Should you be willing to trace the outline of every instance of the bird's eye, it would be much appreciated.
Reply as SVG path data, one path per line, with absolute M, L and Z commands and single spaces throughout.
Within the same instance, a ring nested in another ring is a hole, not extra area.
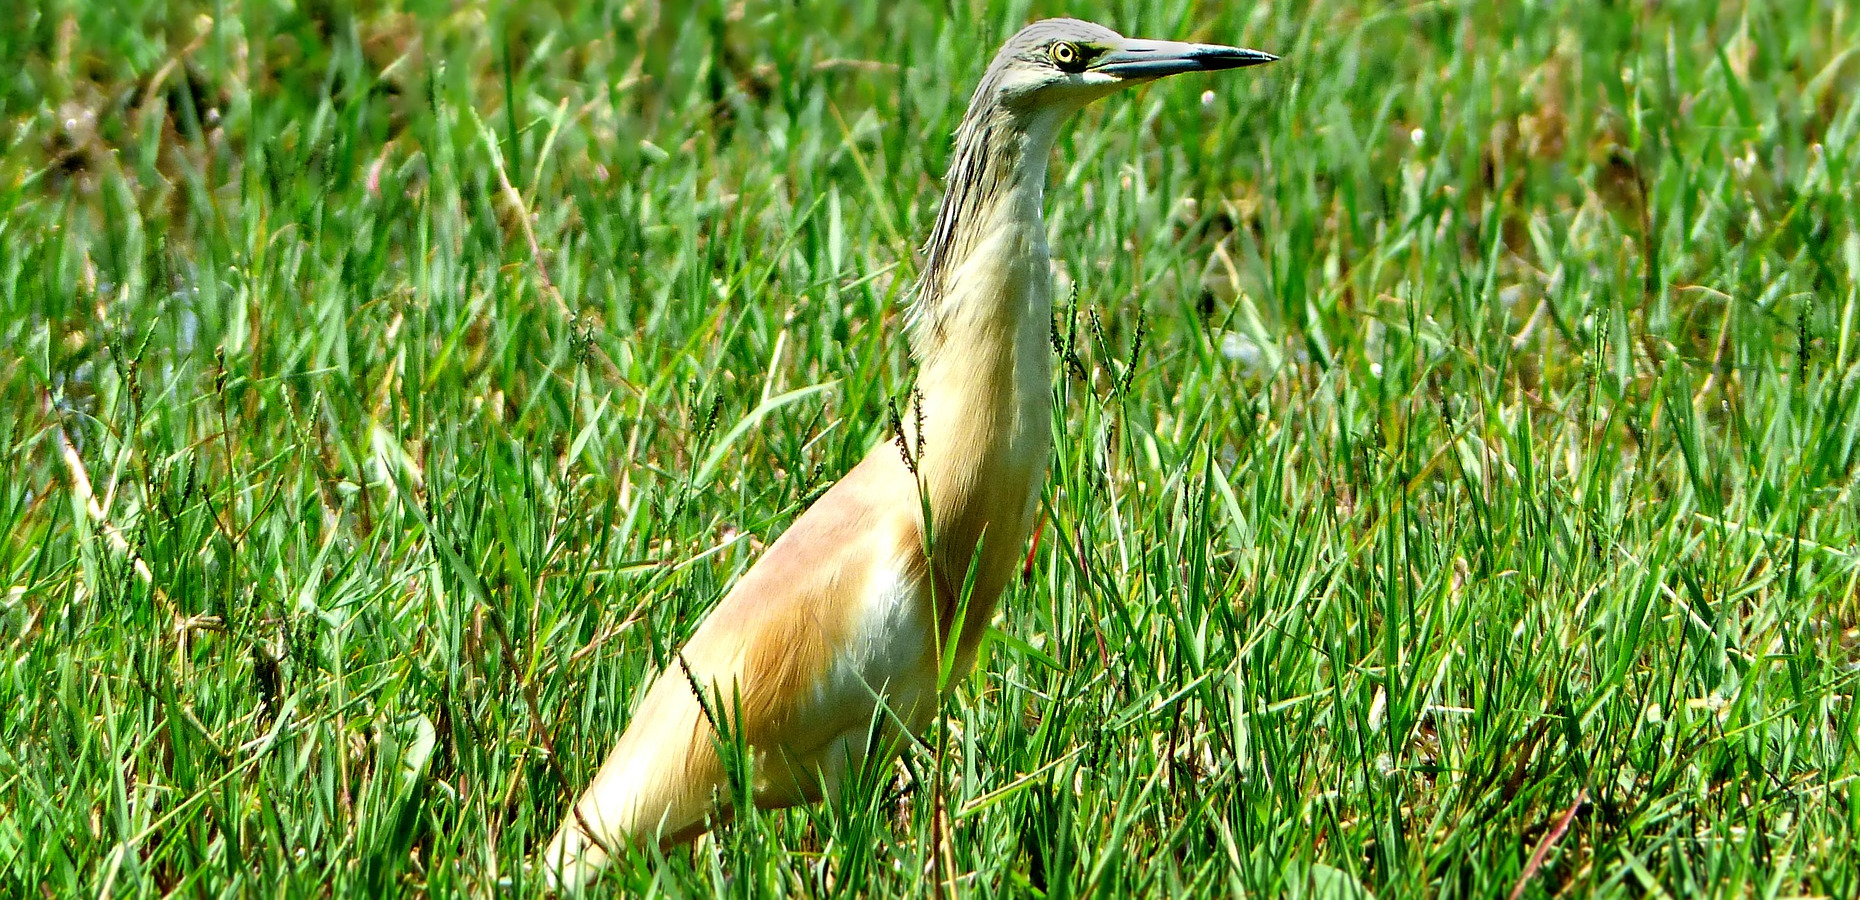
M 1054 43 L 1050 50 L 1051 58 L 1062 69 L 1075 72 L 1081 69 L 1083 61 L 1083 55 L 1078 46 L 1070 42 L 1060 41 Z

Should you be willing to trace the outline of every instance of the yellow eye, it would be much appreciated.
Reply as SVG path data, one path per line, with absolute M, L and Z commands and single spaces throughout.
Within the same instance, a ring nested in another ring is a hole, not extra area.
M 1050 53 L 1053 60 L 1060 67 L 1070 69 L 1081 62 L 1082 56 L 1078 47 L 1070 42 L 1061 41 L 1055 43 L 1051 48 Z

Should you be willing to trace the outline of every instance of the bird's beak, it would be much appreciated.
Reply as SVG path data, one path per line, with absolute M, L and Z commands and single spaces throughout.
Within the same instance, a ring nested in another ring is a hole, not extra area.
M 1127 80 L 1149 80 L 1187 72 L 1222 70 L 1259 65 L 1276 61 L 1280 57 L 1261 51 L 1218 45 L 1132 39 L 1124 41 L 1121 47 L 1103 55 L 1091 65 L 1093 70 Z

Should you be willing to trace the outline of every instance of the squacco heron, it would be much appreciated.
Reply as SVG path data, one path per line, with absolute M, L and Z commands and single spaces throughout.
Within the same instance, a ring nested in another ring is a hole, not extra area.
M 581 885 L 627 846 L 680 843 L 729 815 L 730 790 L 719 730 L 747 751 L 754 803 L 769 809 L 833 797 L 856 767 L 878 761 L 931 722 L 954 677 L 966 673 L 1030 535 L 1051 445 L 1051 281 L 1042 206 L 1048 159 L 1061 123 L 1085 105 L 1124 87 L 1182 73 L 1247 67 L 1276 60 L 1272 54 L 1226 46 L 1128 39 L 1098 24 L 1057 18 L 1028 25 L 1002 47 L 974 92 L 961 126 L 909 319 L 911 349 L 918 367 L 917 404 L 898 443 L 882 442 L 798 518 L 730 590 L 653 682 L 620 739 L 545 851 L 546 872 L 558 886 Z

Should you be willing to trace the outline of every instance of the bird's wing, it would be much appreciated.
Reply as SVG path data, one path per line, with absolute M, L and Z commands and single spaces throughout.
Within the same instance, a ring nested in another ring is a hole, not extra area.
M 880 447 L 814 504 L 777 539 L 708 616 L 649 689 L 627 729 L 551 845 L 549 860 L 553 869 L 578 852 L 596 853 L 580 832 L 591 828 L 608 847 L 658 834 L 672 840 L 698 829 L 712 811 L 712 797 L 728 783 L 714 741 L 710 718 L 721 714 L 757 752 L 758 765 L 787 748 L 809 750 L 826 746 L 851 722 L 858 726 L 871 719 L 871 688 L 864 705 L 821 694 L 837 663 L 836 656 L 857 635 L 867 595 L 914 545 L 918 518 L 913 482 L 888 447 Z M 816 786 L 769 784 L 774 796 L 758 798 L 762 805 L 780 805 L 814 798 Z M 694 685 L 707 692 L 708 713 L 693 692 Z

